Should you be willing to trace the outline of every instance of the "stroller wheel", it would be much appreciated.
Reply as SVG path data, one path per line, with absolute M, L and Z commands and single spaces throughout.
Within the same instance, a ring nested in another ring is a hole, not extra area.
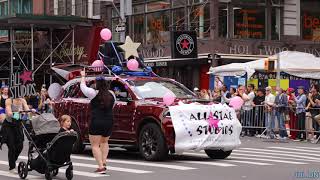
M 58 175 L 59 171 L 59 169 L 54 169 L 52 172 L 52 176 L 54 177 Z
M 28 168 L 26 163 L 24 162 L 20 162 L 18 166 L 18 172 L 19 176 L 21 179 L 25 179 L 27 177 L 28 173 Z
M 73 169 L 72 165 L 70 166 L 66 169 L 66 176 L 67 180 L 72 180 L 73 178 Z
M 45 179 L 48 180 L 52 180 L 52 175 L 53 175 L 51 171 L 46 171 L 45 175 Z

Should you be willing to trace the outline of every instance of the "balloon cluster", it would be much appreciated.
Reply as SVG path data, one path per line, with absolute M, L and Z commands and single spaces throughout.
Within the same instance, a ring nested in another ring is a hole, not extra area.
M 101 38 L 105 41 L 107 41 L 111 40 L 112 36 L 112 32 L 107 28 L 105 28 L 101 30 L 100 33 Z M 129 59 L 127 63 L 127 68 L 131 71 L 135 71 L 139 68 L 139 64 L 137 60 L 135 59 Z M 92 64 L 92 68 L 93 66 L 95 71 L 100 71 L 101 69 L 104 65 L 103 61 L 99 60 L 95 60 Z

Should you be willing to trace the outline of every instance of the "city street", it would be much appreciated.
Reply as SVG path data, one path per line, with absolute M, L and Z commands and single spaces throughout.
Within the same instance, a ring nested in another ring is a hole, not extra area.
M 232 155 L 226 160 L 211 160 L 206 156 L 204 152 L 195 153 L 191 152 L 178 155 L 169 156 L 169 160 L 164 162 L 147 162 L 141 159 L 139 155 L 135 153 L 130 153 L 122 149 L 114 148 L 110 153 L 110 159 L 108 167 L 109 171 L 107 175 L 101 175 L 93 173 L 96 167 L 95 162 L 92 156 L 89 147 L 84 155 L 73 155 L 72 159 L 74 166 L 74 179 L 79 180 L 94 179 L 112 179 L 116 180 L 123 179 L 138 180 L 147 178 L 154 180 L 172 179 L 181 180 L 208 179 L 241 180 L 276 180 L 313 179 L 319 179 L 320 168 L 320 155 L 319 153 L 320 145 L 301 142 L 280 143 L 276 141 L 267 141 L 263 139 L 244 137 L 240 148 L 233 151 Z M 9 173 L 7 163 L 7 152 L 5 144 L 0 154 L 0 180 L 14 179 L 18 179 L 18 175 Z M 30 172 L 27 179 L 44 179 L 44 176 L 34 172 Z M 56 179 L 65 179 L 64 173 L 65 169 L 61 169 Z M 24 150 L 19 160 L 26 160 L 26 143 Z M 313 177 L 310 177 L 310 173 L 313 173 Z

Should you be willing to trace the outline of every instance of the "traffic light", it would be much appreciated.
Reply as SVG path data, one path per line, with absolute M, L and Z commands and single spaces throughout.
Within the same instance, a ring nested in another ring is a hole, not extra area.
M 274 72 L 275 70 L 275 61 L 276 60 L 272 59 L 267 58 L 266 60 L 265 58 L 264 69 L 264 70 L 270 72 Z

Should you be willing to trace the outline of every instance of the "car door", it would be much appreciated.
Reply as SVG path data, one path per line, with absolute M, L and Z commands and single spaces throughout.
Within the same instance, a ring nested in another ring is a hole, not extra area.
M 115 87 L 119 88 L 121 92 L 121 94 L 116 94 L 116 102 L 114 114 L 114 126 L 113 128 L 114 136 L 111 137 L 112 139 L 122 141 L 127 141 L 129 142 L 134 141 L 135 137 L 134 124 L 134 115 L 136 108 L 135 102 L 131 98 L 132 96 L 122 83 L 123 82 L 117 81 L 113 81 L 110 86 L 113 91 Z

